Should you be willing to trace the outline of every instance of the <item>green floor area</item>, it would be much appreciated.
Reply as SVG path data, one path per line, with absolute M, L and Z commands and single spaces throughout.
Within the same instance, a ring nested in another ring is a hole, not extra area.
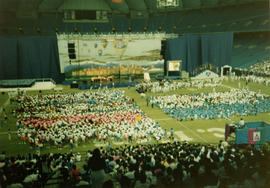
M 162 128 L 167 130 L 169 135 L 170 128 L 174 128 L 175 135 L 178 140 L 187 139 L 192 142 L 209 143 L 217 144 L 223 138 L 218 136 L 224 135 L 224 128 L 226 123 L 235 122 L 239 122 L 240 118 L 235 116 L 231 119 L 199 120 L 187 121 L 178 121 L 163 112 L 163 111 L 156 107 L 152 108 L 149 104 L 147 107 L 146 99 L 141 97 L 136 91 L 135 88 L 122 88 L 127 96 L 134 99 L 137 105 L 151 118 L 160 124 Z M 8 113 L 8 122 L 3 126 L 5 127 L 0 126 L 0 151 L 6 151 L 8 155 L 25 154 L 29 152 L 35 152 L 35 148 L 30 148 L 28 144 L 20 144 L 16 134 L 16 119 L 11 112 L 15 107 L 14 103 L 4 107 Z M 183 88 L 173 92 L 154 94 L 148 92 L 146 96 L 179 94 L 190 94 L 206 92 L 213 92 L 213 88 L 204 88 L 200 90 L 193 88 Z M 92 140 L 87 143 L 82 143 L 73 151 L 75 152 L 79 151 L 83 153 L 98 146 L 102 146 L 104 143 L 94 143 Z M 249 116 L 244 118 L 246 122 L 253 121 L 264 121 L 270 124 L 270 112 L 268 113 L 262 113 L 256 116 Z M 61 153 L 70 152 L 69 145 L 66 145 L 60 150 L 53 146 L 46 146 L 42 148 L 41 153 L 51 153 L 56 152 Z M 236 81 L 229 80 L 224 82 L 224 86 L 214 89 L 218 92 L 223 92 L 228 91 L 232 88 L 238 88 L 238 82 Z M 249 90 L 256 91 L 261 90 L 261 92 L 270 95 L 270 87 L 253 83 L 249 83 L 248 86 Z M 58 92 L 72 93 L 73 92 L 81 92 L 79 89 L 71 89 L 67 86 L 62 86 L 58 85 L 64 89 Z M 8 98 L 8 94 L 1 95 L 0 96 L 0 104 L 2 109 Z M 54 94 L 54 89 L 49 91 L 42 91 L 42 94 Z M 8 140 L 8 128 L 12 130 L 11 141 Z M 39 94 L 39 91 L 30 91 L 26 94 Z M 241 86 L 245 86 L 245 82 L 241 82 Z M 113 145 L 113 147 L 117 147 L 120 145 Z M 135 145 L 139 143 L 131 143 Z

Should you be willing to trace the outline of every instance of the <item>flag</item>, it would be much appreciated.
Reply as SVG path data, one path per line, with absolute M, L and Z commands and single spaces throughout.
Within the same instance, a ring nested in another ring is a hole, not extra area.
M 252 144 L 256 144 L 256 142 L 257 141 L 253 140 L 253 135 L 255 131 L 256 133 L 256 129 L 249 129 L 248 132 L 248 142 L 249 146 Z

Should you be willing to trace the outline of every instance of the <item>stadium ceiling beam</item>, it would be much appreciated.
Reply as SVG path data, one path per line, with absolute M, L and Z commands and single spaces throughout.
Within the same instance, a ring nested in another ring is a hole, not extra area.
M 106 0 L 104 0 L 104 4 L 105 2 L 113 13 L 114 10 L 110 3 Z
M 59 10 L 59 9 L 63 4 L 65 1 L 66 0 L 61 0 L 59 4 L 57 5 L 55 9 L 58 10 Z
M 39 0 L 36 5 L 35 9 L 38 10 L 39 10 L 40 5 L 42 4 L 44 0 Z
M 150 15 L 150 10 L 151 10 L 149 6 L 147 5 L 146 0 L 143 0 L 144 3 L 146 8 L 147 14 Z
M 123 3 L 124 1 L 128 8 L 128 13 L 130 14 L 131 9 L 129 4 L 128 1 L 129 0 L 124 0 Z

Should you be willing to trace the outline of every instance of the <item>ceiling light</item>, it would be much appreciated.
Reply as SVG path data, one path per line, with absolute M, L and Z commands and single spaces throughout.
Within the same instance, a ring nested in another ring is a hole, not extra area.
M 24 33 L 23 28 L 22 26 L 18 26 L 18 32 L 23 33 Z
M 144 29 L 143 29 L 145 33 L 148 29 L 148 27 L 146 26 L 144 26 Z

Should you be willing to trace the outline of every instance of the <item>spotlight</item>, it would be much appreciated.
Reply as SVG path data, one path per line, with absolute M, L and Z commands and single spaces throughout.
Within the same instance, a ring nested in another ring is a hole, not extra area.
M 131 32 L 132 30 L 131 26 L 128 27 L 128 32 Z
M 23 33 L 24 33 L 23 28 L 22 26 L 18 26 L 18 32 Z
M 115 33 L 116 31 L 115 27 L 112 27 L 112 32 Z
M 159 32 L 162 31 L 162 26 L 159 26 L 158 30 Z
M 58 33 L 59 33 L 59 30 L 56 26 L 55 28 L 55 32 Z
M 78 32 L 78 28 L 76 27 L 74 27 L 74 32 L 77 33 Z
M 146 26 L 144 26 L 144 29 L 143 29 L 145 33 L 148 29 L 148 27 Z
M 98 31 L 98 29 L 95 25 L 94 27 L 94 32 L 97 33 Z
M 37 33 L 41 33 L 41 31 L 40 27 L 36 27 L 36 29 Z

